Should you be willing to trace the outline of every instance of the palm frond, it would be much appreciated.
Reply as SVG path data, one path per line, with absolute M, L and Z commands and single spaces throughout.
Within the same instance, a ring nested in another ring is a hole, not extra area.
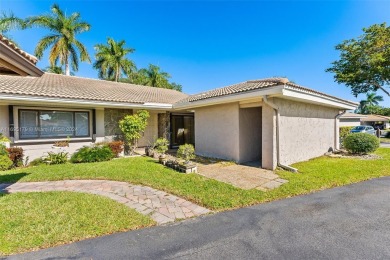
M 49 47 L 52 44 L 56 41 L 57 41 L 59 36 L 57 35 L 50 35 L 46 36 L 39 41 L 36 47 L 34 52 L 35 56 L 39 59 L 42 58 L 43 54 L 43 51 Z
M 15 16 L 12 12 L 8 14 L 6 12 L 2 12 L 2 13 L 0 16 L 0 33 L 3 34 L 11 30 L 18 29 L 24 29 L 26 26 L 26 21 L 22 19 Z
M 91 60 L 90 57 L 86 48 L 80 41 L 76 40 L 75 41 L 74 43 L 78 50 L 80 54 L 80 60 L 83 61 L 88 61 L 90 64 Z
M 74 71 L 77 71 L 78 70 L 79 62 L 78 55 L 76 50 L 73 46 L 69 46 L 69 48 L 70 58 L 69 56 L 71 63 L 70 61 L 71 65 L 71 66 Z

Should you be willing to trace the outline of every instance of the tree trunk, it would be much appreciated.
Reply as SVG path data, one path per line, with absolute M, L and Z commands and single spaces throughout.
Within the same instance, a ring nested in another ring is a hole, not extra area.
M 69 62 L 68 55 L 65 60 L 65 75 L 70 76 L 70 71 Z
M 115 72 L 115 81 L 118 82 L 119 78 L 119 71 L 120 69 L 118 65 L 117 68 Z

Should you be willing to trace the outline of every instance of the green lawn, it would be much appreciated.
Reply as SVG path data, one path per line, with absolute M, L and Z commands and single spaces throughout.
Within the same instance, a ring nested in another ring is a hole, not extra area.
M 390 138 L 381 137 L 380 140 L 380 142 L 389 143 L 390 143 Z
M 298 174 L 284 171 L 278 171 L 279 176 L 290 181 L 279 188 L 268 192 L 263 192 L 256 190 L 242 190 L 231 185 L 208 179 L 199 175 L 193 174 L 185 175 L 164 167 L 149 158 L 143 157 L 120 159 L 107 162 L 84 164 L 75 164 L 43 166 L 14 170 L 0 173 L 0 182 L 32 181 L 76 179 L 105 179 L 123 181 L 145 185 L 172 193 L 214 210 L 224 210 L 297 195 L 374 178 L 390 175 L 390 149 L 380 148 L 376 153 L 384 158 L 377 160 L 366 160 L 322 157 L 293 165 L 300 170 Z
M 42 193 L 34 192 L 30 193 L 0 194 L 0 255 L 4 255 L 53 246 L 105 234 L 139 228 L 155 224 L 149 217 L 144 216 L 129 208 L 110 199 L 95 195 L 71 192 L 46 192 Z

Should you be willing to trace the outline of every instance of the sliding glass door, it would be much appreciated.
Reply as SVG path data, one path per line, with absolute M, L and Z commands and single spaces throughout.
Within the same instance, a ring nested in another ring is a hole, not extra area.
M 183 144 L 194 144 L 195 142 L 194 131 L 194 116 L 192 115 L 172 115 L 171 118 L 171 128 L 172 132 L 171 137 L 171 146 L 173 147 L 177 147 Z

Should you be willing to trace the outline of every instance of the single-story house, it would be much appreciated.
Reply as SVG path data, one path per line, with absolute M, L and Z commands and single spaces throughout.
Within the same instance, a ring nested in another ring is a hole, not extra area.
M 382 129 L 386 129 L 390 128 L 390 117 L 379 115 L 367 115 L 366 117 L 361 119 L 361 124 L 364 125 L 369 125 L 375 127 L 379 127 Z
M 367 115 L 358 114 L 354 113 L 347 112 L 341 116 L 340 119 L 340 127 L 352 127 L 359 126 L 361 125 L 361 121 L 362 119 L 367 117 Z
M 45 151 L 50 150 L 55 141 L 71 138 L 70 149 L 73 151 L 84 145 L 107 140 L 121 134 L 117 123 L 124 115 L 131 114 L 140 109 L 147 109 L 150 113 L 149 124 L 138 145 L 144 146 L 158 137 L 163 136 L 169 139 L 173 148 L 188 142 L 194 144 L 198 155 L 232 160 L 241 163 L 253 161 L 260 161 L 263 168 L 272 169 L 319 156 L 330 150 L 338 149 L 339 117 L 343 111 L 357 108 L 357 103 L 345 100 L 297 85 L 284 78 L 273 78 L 248 81 L 194 95 L 188 95 L 172 90 L 92 79 L 45 73 L 35 66 L 37 59 L 16 47 L 6 39 L 0 36 L 0 128 L 2 133 L 11 139 L 13 146 L 21 146 L 30 159 L 42 156 Z

